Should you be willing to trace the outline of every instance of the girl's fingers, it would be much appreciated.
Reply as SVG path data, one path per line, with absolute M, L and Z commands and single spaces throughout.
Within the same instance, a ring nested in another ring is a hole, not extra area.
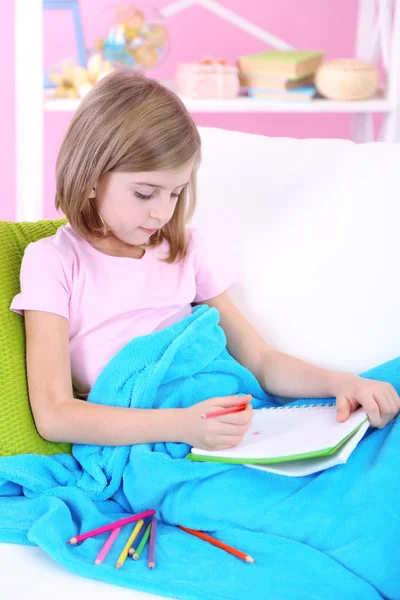
M 394 398 L 397 411 L 396 414 L 399 413 L 400 409 L 400 397 L 392 385 L 392 393 Z
M 234 395 L 236 396 L 229 396 L 219 397 L 215 399 L 215 410 L 238 406 L 239 405 L 248 403 L 252 400 L 252 396 L 249 394 L 245 396 Z
M 336 399 L 336 405 L 337 419 L 340 423 L 341 422 L 345 421 L 348 417 L 350 413 L 351 407 L 349 400 L 346 396 L 342 395 L 339 395 Z
M 233 447 L 240 443 L 240 442 L 242 438 L 238 437 L 239 438 L 230 438 L 230 444 L 220 445 L 209 449 L 214 451 L 216 450 L 220 451 L 221 450 L 225 450 Z
M 229 423 L 221 423 L 214 426 L 212 429 L 216 437 L 223 436 L 243 436 L 249 428 L 249 424 L 241 425 L 237 425 Z
M 390 389 L 388 395 L 389 404 L 391 408 L 393 417 L 397 415 L 399 413 L 400 407 L 400 399 L 397 393 L 394 388 Z
M 381 424 L 381 414 L 379 405 L 377 402 L 375 397 L 372 395 L 360 400 L 360 403 L 365 410 L 368 416 L 371 426 L 375 427 L 379 427 Z
M 398 413 L 397 405 L 394 397 L 392 394 L 388 394 L 385 397 L 379 400 L 379 405 L 381 417 L 381 422 L 379 426 L 381 428 L 388 424 Z
M 239 425 L 245 424 L 252 420 L 252 411 L 253 411 L 252 407 L 249 403 L 246 408 L 242 411 L 235 413 L 228 414 L 219 416 L 214 418 L 221 423 L 227 423 Z

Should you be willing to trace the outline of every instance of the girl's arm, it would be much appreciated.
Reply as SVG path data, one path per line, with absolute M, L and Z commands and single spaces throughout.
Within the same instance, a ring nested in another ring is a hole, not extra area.
M 72 389 L 68 329 L 68 321 L 63 317 L 47 312 L 25 310 L 25 318 L 27 365 L 29 397 L 36 426 L 40 435 L 46 439 L 57 442 L 62 441 L 113 446 L 158 441 L 179 441 L 181 434 L 181 423 L 182 412 L 177 409 L 151 410 L 116 407 L 91 403 L 74 398 Z
M 41 311 L 25 310 L 26 349 L 29 398 L 37 430 L 42 437 L 50 441 L 116 446 L 158 442 L 183 442 L 206 449 L 230 447 L 240 441 L 251 423 L 251 406 L 242 412 L 215 419 L 202 419 L 201 414 L 245 402 L 241 396 L 218 398 L 211 398 L 186 409 L 137 409 L 95 404 L 74 398 L 71 380 L 70 353 L 68 330 L 68 322 L 64 317 Z
M 298 397 L 333 397 L 338 384 L 345 379 L 355 376 L 350 373 L 341 373 L 318 367 L 272 349 L 255 330 L 231 300 L 226 292 L 218 296 L 202 303 L 217 308 L 220 314 L 220 322 L 227 338 L 227 347 L 232 356 L 241 364 L 251 371 L 265 390 L 274 395 L 293 398 Z
M 234 358 L 253 373 L 265 390 L 274 395 L 293 398 L 310 397 L 337 397 L 338 421 L 344 421 L 352 411 L 361 405 L 366 409 L 371 425 L 381 427 L 388 423 L 400 411 L 400 399 L 393 387 L 387 383 L 365 379 L 352 373 L 340 372 L 318 367 L 275 350 L 268 346 L 232 302 L 226 292 L 202 303 L 217 308 L 220 314 L 221 324 L 227 338 L 227 348 Z

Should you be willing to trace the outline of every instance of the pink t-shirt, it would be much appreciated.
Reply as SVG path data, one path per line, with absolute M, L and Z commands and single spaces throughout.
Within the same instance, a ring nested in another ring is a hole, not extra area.
M 111 256 L 96 250 L 68 224 L 59 228 L 56 234 L 28 245 L 22 261 L 20 278 L 22 291 L 12 300 L 11 310 L 23 314 L 24 309 L 51 312 L 68 319 L 72 378 L 73 384 L 79 394 L 85 397 L 98 375 L 112 357 L 134 337 L 144 335 L 164 328 L 189 315 L 192 309 L 191 303 L 210 299 L 226 290 L 231 283 L 226 270 L 217 266 L 216 255 L 206 248 L 198 232 L 194 229 L 187 229 L 188 243 L 188 253 L 184 260 L 172 264 L 161 261 L 168 253 L 168 242 L 164 241 L 159 247 L 146 251 L 141 259 Z

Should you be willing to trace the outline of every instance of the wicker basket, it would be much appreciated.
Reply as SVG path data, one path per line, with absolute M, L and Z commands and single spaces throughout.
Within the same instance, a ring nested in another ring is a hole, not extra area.
M 336 59 L 327 61 L 321 65 L 316 74 L 315 79 L 315 84 L 320 94 L 325 97 L 332 100 L 343 100 L 347 101 L 364 100 L 371 98 L 377 91 L 379 84 L 379 74 L 376 66 L 372 63 L 354 59 Z

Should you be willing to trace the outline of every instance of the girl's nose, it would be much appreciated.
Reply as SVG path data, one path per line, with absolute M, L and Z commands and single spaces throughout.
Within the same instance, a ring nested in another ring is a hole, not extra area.
M 158 202 L 154 205 L 152 207 L 150 211 L 150 218 L 158 220 L 162 222 L 166 222 L 170 217 L 173 211 L 173 207 L 171 204 L 169 197 L 167 199 L 163 199 Z

